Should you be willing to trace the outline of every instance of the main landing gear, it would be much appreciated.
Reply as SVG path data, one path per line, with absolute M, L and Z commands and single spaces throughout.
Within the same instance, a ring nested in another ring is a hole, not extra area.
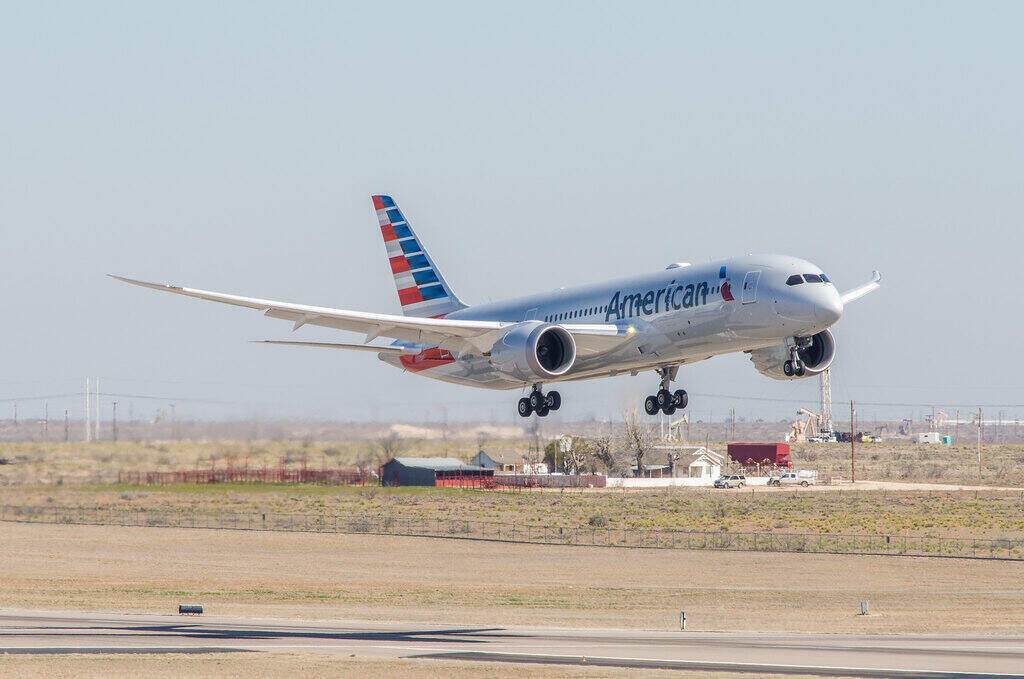
M 660 411 L 667 415 L 673 415 L 677 409 L 685 409 L 688 403 L 688 396 L 686 390 L 678 389 L 673 392 L 669 390 L 670 382 L 676 377 L 678 366 L 668 368 L 662 368 L 657 371 L 661 376 L 661 385 L 657 394 L 646 397 L 644 405 L 645 411 L 648 415 L 655 415 Z
M 528 417 L 534 413 L 541 417 L 547 416 L 549 412 L 560 408 L 561 402 L 560 392 L 552 391 L 545 394 L 542 392 L 540 384 L 535 384 L 529 397 L 519 398 L 518 405 L 518 412 L 521 417 Z

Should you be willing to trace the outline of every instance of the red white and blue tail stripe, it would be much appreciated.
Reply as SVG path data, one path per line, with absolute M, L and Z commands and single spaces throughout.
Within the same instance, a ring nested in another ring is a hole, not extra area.
M 429 255 L 423 247 L 403 214 L 390 196 L 375 194 L 372 198 L 382 233 L 391 269 L 404 315 L 416 317 L 441 317 L 466 307 L 452 291 Z

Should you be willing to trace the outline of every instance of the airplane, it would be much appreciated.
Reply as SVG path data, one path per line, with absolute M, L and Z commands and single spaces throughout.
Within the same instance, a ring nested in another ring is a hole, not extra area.
M 727 353 L 745 352 L 760 373 L 777 380 L 801 379 L 820 374 L 832 364 L 837 346 L 829 328 L 839 320 L 846 304 L 880 288 L 881 276 L 877 270 L 869 282 L 840 294 L 821 268 L 803 259 L 781 255 L 748 255 L 700 264 L 676 262 L 659 271 L 484 304 L 466 305 L 454 292 L 395 201 L 388 195 L 371 196 L 403 315 L 364 312 L 274 301 L 142 281 L 109 274 L 117 280 L 166 292 L 263 311 L 266 316 L 293 321 L 293 332 L 308 324 L 366 334 L 362 343 L 259 340 L 269 344 L 375 352 L 383 362 L 414 374 L 461 385 L 500 390 L 532 388 L 529 396 L 518 399 L 519 415 L 544 417 L 562 406 L 559 392 L 542 390 L 548 384 L 654 371 L 660 379 L 658 392 L 644 398 L 645 413 L 672 415 L 689 404 L 685 389 L 670 390 L 680 367 Z M 390 345 L 370 344 L 380 337 L 393 339 Z

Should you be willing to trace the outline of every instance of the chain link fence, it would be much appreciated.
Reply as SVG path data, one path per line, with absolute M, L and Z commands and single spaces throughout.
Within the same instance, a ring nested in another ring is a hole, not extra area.
M 1024 561 L 1024 538 L 943 538 L 926 536 L 748 532 L 687 531 L 546 526 L 373 514 L 198 512 L 186 510 L 0 505 L 0 521 L 80 525 L 165 527 L 384 535 L 455 538 L 539 544 L 694 550 L 719 550 L 840 554 L 890 555 L 978 558 Z

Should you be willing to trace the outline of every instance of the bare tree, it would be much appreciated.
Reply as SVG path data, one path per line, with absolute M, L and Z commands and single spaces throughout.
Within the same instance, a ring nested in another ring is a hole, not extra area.
M 531 463 L 543 461 L 544 453 L 540 442 L 541 436 L 539 417 L 530 418 L 527 431 L 531 440 L 531 447 L 528 456 Z
M 564 466 L 566 473 L 573 474 L 581 474 L 584 463 L 590 454 L 589 447 L 589 443 L 581 437 L 572 437 L 572 443 L 564 453 Z
M 623 440 L 608 436 L 593 438 L 589 443 L 591 459 L 603 466 L 608 474 L 612 476 L 625 476 L 629 474 L 630 467 L 631 453 L 624 449 Z
M 652 436 L 648 427 L 641 422 L 636 409 L 624 414 L 625 445 L 636 464 L 635 476 L 642 476 L 644 472 L 644 458 L 651 447 Z
M 565 445 L 562 437 L 549 442 L 545 447 L 544 462 L 548 464 L 553 471 L 561 470 L 568 474 L 580 474 L 585 462 L 590 454 L 590 444 L 581 437 L 572 436 L 570 445 Z
M 378 461 L 385 462 L 398 455 L 405 446 L 405 441 L 399 437 L 396 432 L 392 431 L 379 437 L 374 440 Z
M 605 466 L 608 472 L 611 472 L 615 466 L 615 456 L 613 450 L 611 437 L 607 436 L 603 436 L 590 440 L 591 454 L 598 462 Z
M 673 449 L 668 449 L 666 453 L 668 470 L 668 474 L 671 478 L 675 476 L 675 466 L 680 457 L 680 451 Z

